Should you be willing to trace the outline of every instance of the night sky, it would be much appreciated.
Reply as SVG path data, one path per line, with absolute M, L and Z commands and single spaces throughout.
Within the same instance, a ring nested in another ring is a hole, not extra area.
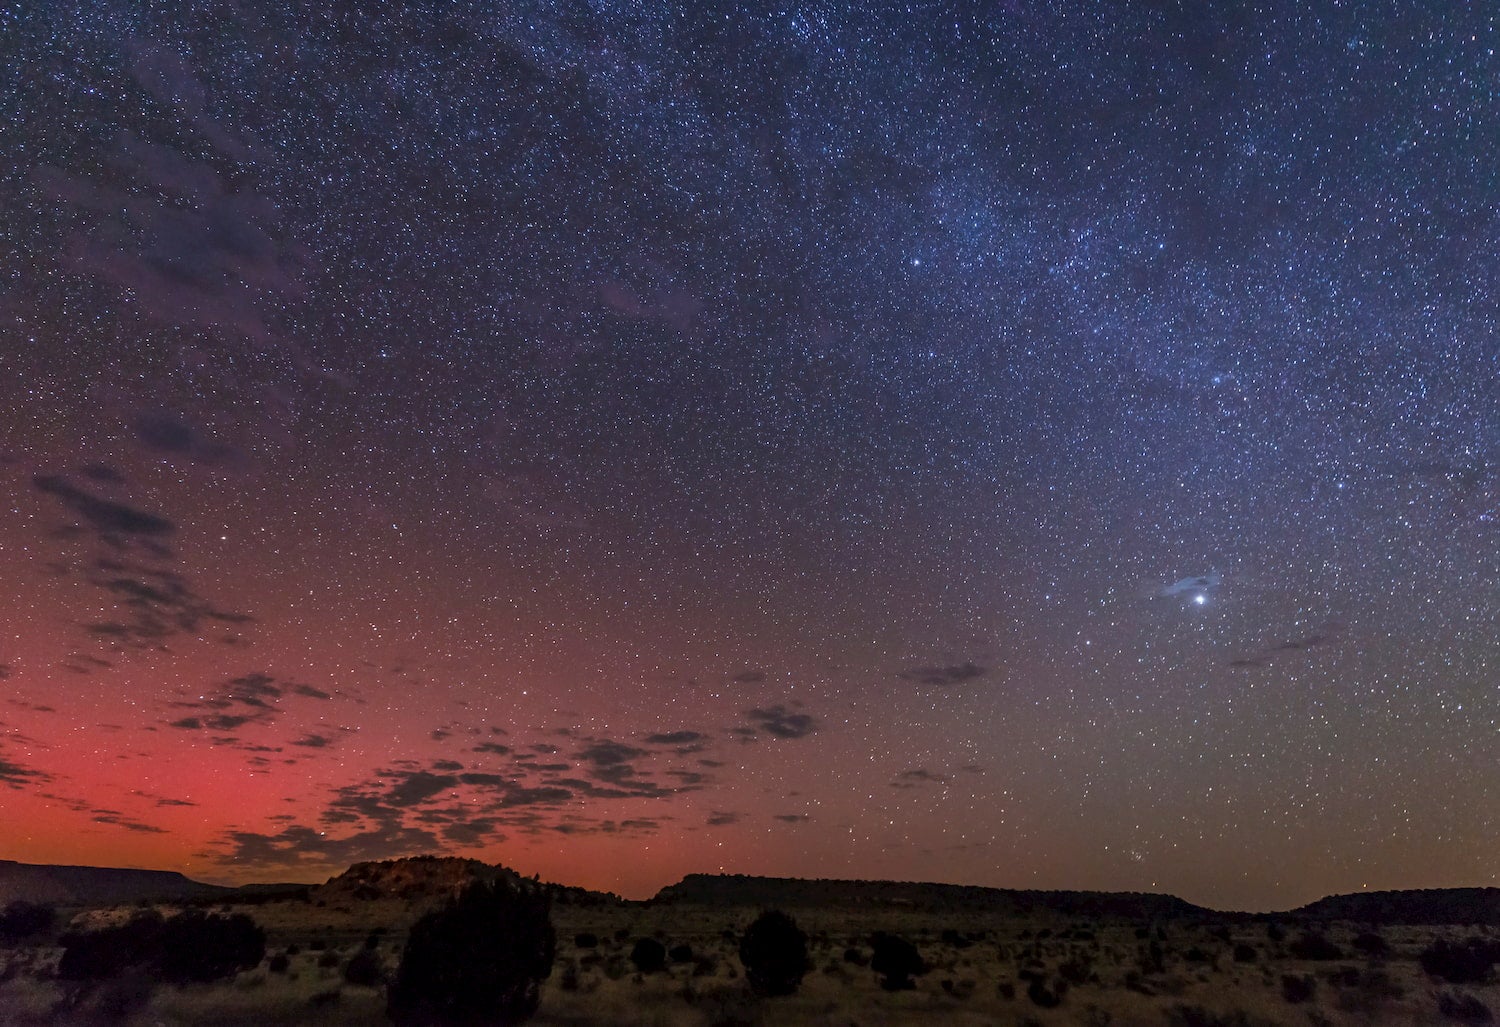
M 21 3 L 0 7 L 0 468 L 6 491 L 0 522 L 0 859 L 173 868 L 208 881 L 318 880 L 358 860 L 443 851 L 639 898 L 691 871 L 909 879 L 1005 886 L 1166 891 L 1217 908 L 1288 908 L 1333 891 L 1500 884 L 1500 12 L 1483 2 L 793 4 L 593 3 Z

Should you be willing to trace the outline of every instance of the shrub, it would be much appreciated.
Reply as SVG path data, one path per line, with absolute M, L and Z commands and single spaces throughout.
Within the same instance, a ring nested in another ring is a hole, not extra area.
M 1358 967 L 1348 966 L 1343 966 L 1334 969 L 1327 974 L 1328 981 L 1332 984 L 1344 987 L 1354 987 L 1360 984 L 1361 976 Z
M 1389 946 L 1385 940 L 1380 934 L 1372 932 L 1365 932 L 1356 936 L 1351 943 L 1353 948 L 1369 957 L 1373 958 L 1386 956 L 1389 951 Z
M 288 955 L 284 952 L 275 954 L 269 959 L 267 968 L 270 973 L 285 973 L 288 971 L 290 960 Z
M 642 937 L 636 941 L 630 953 L 630 959 L 639 973 L 656 973 L 664 970 L 666 963 L 666 950 L 664 945 L 655 939 Z
M 1267 924 L 1266 932 L 1268 940 L 1274 943 L 1279 943 L 1285 940 L 1286 934 L 1285 928 L 1275 921 L 1272 921 Z
M 335 950 L 326 950 L 319 955 L 316 964 L 319 968 L 328 969 L 335 968 L 339 965 L 340 959 L 339 953 Z
M 1216 1013 L 1203 1007 L 1178 1004 L 1167 1010 L 1166 1016 L 1170 1027 L 1249 1027 L 1250 1022 L 1246 1013 L 1240 1010 L 1228 1013 Z
M 187 910 L 166 921 L 160 935 L 161 952 L 155 969 L 160 979 L 172 983 L 205 982 L 231 976 L 237 972 L 257 966 L 265 956 L 265 933 L 248 915 L 210 916 L 198 910 Z
M 901 937 L 883 932 L 877 932 L 871 939 L 873 951 L 870 967 L 876 973 L 882 975 L 881 987 L 887 991 L 909 990 L 915 987 L 912 977 L 924 974 L 929 970 L 916 947 Z
M 684 944 L 679 944 L 670 948 L 668 954 L 674 963 L 683 963 L 690 962 L 694 959 L 694 954 L 690 945 Z
M 582 932 L 575 935 L 574 943 L 577 948 L 596 948 L 599 943 L 599 939 L 594 933 L 588 932 Z
M 209 915 L 198 909 L 188 909 L 166 920 L 154 911 L 137 914 L 127 923 L 94 931 L 66 934 L 62 940 L 64 951 L 58 967 L 58 976 L 66 980 L 94 980 L 112 977 L 131 967 L 143 970 L 156 980 L 174 983 L 207 982 L 257 966 L 265 956 L 264 933 L 247 915 Z
M 114 976 L 130 966 L 142 963 L 158 948 L 158 937 L 165 921 L 159 913 L 152 910 L 138 913 L 125 923 L 91 931 L 66 933 L 62 938 L 63 953 L 58 964 L 57 976 L 65 981 L 98 980 Z
M 8 904 L 0 914 L 0 944 L 12 944 L 32 938 L 51 930 L 56 922 L 56 911 L 50 906 L 28 902 L 24 900 L 16 900 Z
M 1258 958 L 1258 951 L 1253 945 L 1246 943 L 1238 943 L 1234 946 L 1233 953 L 1233 958 L 1236 962 L 1245 963 L 1254 963 Z
M 1282 992 L 1283 997 L 1288 1003 L 1297 1004 L 1308 1002 L 1313 998 L 1316 990 L 1316 981 L 1310 976 L 1284 975 L 1281 980 Z
M 1077 955 L 1058 966 L 1058 972 L 1062 979 L 1073 985 L 1083 985 L 1095 978 L 1092 960 L 1085 956 Z
M 949 928 L 942 930 L 940 937 L 942 942 L 955 948 L 961 950 L 971 947 L 973 943 L 971 939 L 955 929 Z
M 1037 1006 L 1043 1008 L 1055 1008 L 1061 1004 L 1067 989 L 1067 983 L 1060 980 L 1049 988 L 1047 979 L 1039 975 L 1032 979 L 1027 989 L 1027 997 Z
M 344 967 L 343 976 L 347 983 L 369 987 L 379 986 L 384 980 L 384 969 L 381 959 L 373 949 L 365 948 L 355 954 Z
M 1473 994 L 1441 992 L 1438 997 L 1438 1010 L 1443 1017 L 1467 1024 L 1489 1024 L 1494 1022 L 1494 1016 L 1488 1007 Z
M 864 954 L 859 948 L 853 947 L 849 947 L 844 950 L 843 958 L 844 962 L 858 966 L 866 966 L 869 962 L 869 957 Z
M 388 994 L 387 1013 L 399 1024 L 495 1023 L 514 1024 L 528 1020 L 537 1010 L 541 982 L 551 973 L 557 944 L 547 897 L 542 891 L 503 882 L 475 881 L 442 908 L 426 914 L 413 925 Z
M 1445 939 L 1439 939 L 1420 954 L 1420 964 L 1427 974 L 1438 977 L 1451 984 L 1480 983 L 1487 981 L 1492 973 L 1496 954 L 1478 938 L 1462 945 L 1451 943 Z
M 807 972 L 811 969 L 806 936 L 791 916 L 776 910 L 762 912 L 747 928 L 739 944 L 739 955 L 752 991 L 765 996 L 789 995 L 795 993 Z
M 1288 949 L 1293 957 L 1301 960 L 1320 961 L 1335 960 L 1345 958 L 1344 952 L 1322 934 L 1315 931 L 1308 931 L 1289 944 Z

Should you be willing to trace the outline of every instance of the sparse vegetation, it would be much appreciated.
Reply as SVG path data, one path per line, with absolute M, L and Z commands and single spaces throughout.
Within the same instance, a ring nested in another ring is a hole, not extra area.
M 752 991 L 762 995 L 772 996 L 793 994 L 811 967 L 806 935 L 789 915 L 775 909 L 761 913 L 746 930 L 739 944 L 739 955 Z
M 400 1023 L 518 1023 L 534 1011 L 551 1023 L 854 1023 L 961 1022 L 1106 1027 L 1153 1023 L 1176 1027 L 1246 1027 L 1279 1023 L 1309 1027 L 1393 1023 L 1494 1024 L 1492 952 L 1500 945 L 1500 932 L 1487 923 L 1424 926 L 1370 917 L 1349 920 L 1289 919 L 1283 944 L 1266 940 L 1264 920 L 1106 917 L 1091 922 L 1034 908 L 1008 918 L 936 903 L 932 909 L 807 903 L 797 907 L 793 931 L 774 943 L 761 937 L 762 920 L 739 906 L 658 902 L 548 908 L 574 946 L 554 955 L 554 973 L 537 968 L 535 991 L 497 1017 L 428 1006 L 395 1014 Z M 57 943 L 0 948 L 0 1023 L 376 1022 L 399 990 L 394 983 L 414 921 L 460 882 L 402 899 L 402 888 L 375 877 L 384 896 L 345 914 L 289 899 L 252 910 L 275 944 L 262 961 L 219 986 L 165 987 L 156 960 L 174 910 L 69 907 L 70 925 Z M 1314 938 L 1346 953 L 1344 961 L 1304 961 Z M 486 943 L 456 944 L 442 965 L 463 962 Z M 218 903 L 202 903 L 174 929 L 211 917 Z M 792 973 L 764 965 L 753 951 L 788 957 Z M 508 935 L 497 914 L 489 916 L 484 934 Z M 1492 976 L 1456 985 L 1441 973 Z M 91 961 L 94 976 L 64 977 Z
M 541 982 L 551 973 L 557 946 L 547 897 L 539 891 L 503 882 L 475 881 L 441 909 L 427 914 L 413 925 L 388 994 L 387 1012 L 399 1024 L 495 1023 L 514 1024 L 528 1020 L 538 1009 Z

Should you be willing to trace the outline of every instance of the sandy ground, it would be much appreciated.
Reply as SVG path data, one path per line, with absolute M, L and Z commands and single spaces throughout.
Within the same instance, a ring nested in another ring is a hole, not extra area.
M 759 910 L 668 905 L 588 908 L 561 906 L 554 910 L 559 954 L 534 1023 L 671 1025 L 806 1024 L 871 1027 L 908 1023 L 1054 1025 L 1278 1025 L 1451 1024 L 1464 1022 L 1439 1013 L 1439 995 L 1469 996 L 1500 1012 L 1500 984 L 1453 987 L 1425 975 L 1416 955 L 1436 937 L 1462 939 L 1484 929 L 1391 927 L 1380 932 L 1391 951 L 1381 959 L 1362 956 L 1350 944 L 1364 926 L 1336 923 L 1326 933 L 1347 958 L 1300 961 L 1288 948 L 1301 931 L 1289 924 L 1284 940 L 1272 940 L 1264 923 L 1191 924 L 935 915 L 885 909 L 792 911 L 809 938 L 813 967 L 796 996 L 758 1000 L 747 990 L 735 938 Z M 286 901 L 236 909 L 252 916 L 267 931 L 267 962 L 215 985 L 168 987 L 128 979 L 90 987 L 67 1017 L 57 1012 L 70 986 L 48 978 L 61 950 L 51 943 L 0 950 L 0 1024 L 93 1023 L 119 1011 L 130 1024 L 353 1024 L 385 1022 L 382 989 L 345 983 L 342 968 L 375 928 L 383 930 L 376 949 L 389 972 L 395 969 L 405 931 L 421 908 L 395 899 L 335 906 Z M 885 992 L 871 969 L 845 957 L 869 959 L 869 935 L 876 929 L 898 934 L 916 944 L 930 968 L 910 991 Z M 649 976 L 638 974 L 628 957 L 635 939 L 645 936 L 692 948 L 692 957 Z M 1028 973 L 1040 976 L 1050 991 L 1071 976 L 1060 1005 L 1046 1009 L 1028 995 Z M 1312 979 L 1312 998 L 1294 1003 L 1283 994 L 1285 976 Z M 130 914 L 126 909 L 79 913 L 77 923 L 96 923 Z M 269 956 L 293 950 L 284 972 L 270 971 Z M 578 947 L 574 938 L 583 931 L 599 937 L 597 947 Z

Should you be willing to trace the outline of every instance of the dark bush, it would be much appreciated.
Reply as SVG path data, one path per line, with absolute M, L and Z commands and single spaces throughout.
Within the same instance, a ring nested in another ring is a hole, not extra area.
M 315 964 L 320 968 L 326 969 L 335 968 L 339 965 L 341 957 L 336 950 L 326 950 L 320 954 Z
M 858 966 L 866 966 L 869 962 L 869 957 L 864 954 L 861 950 L 855 947 L 850 947 L 845 950 L 843 957 L 844 962 Z
M 1095 978 L 1092 960 L 1083 955 L 1077 955 L 1058 966 L 1058 972 L 1062 979 L 1071 985 L 1080 985 L 1085 984 Z
M 265 933 L 248 915 L 210 916 L 198 910 L 187 910 L 165 921 L 160 937 L 161 952 L 155 968 L 159 979 L 172 983 L 205 982 L 231 976 L 237 972 L 257 966 L 265 956 Z
M 1345 958 L 1345 953 L 1336 945 L 1319 932 L 1308 930 L 1288 945 L 1288 950 L 1293 957 L 1300 960 L 1319 961 L 1335 960 Z
M 301 954 L 301 947 L 294 943 L 287 946 L 286 953 L 289 956 L 295 956 Z
M 1258 951 L 1253 945 L 1246 943 L 1238 943 L 1234 946 L 1233 953 L 1233 957 L 1236 962 L 1245 963 L 1252 963 L 1257 961 L 1258 957 Z
M 1246 1013 L 1240 1010 L 1228 1013 L 1215 1013 L 1203 1007 L 1179 1004 L 1168 1009 L 1166 1014 L 1169 1027 L 1250 1027 L 1250 1022 Z
M 286 953 L 277 953 L 268 959 L 268 972 L 273 973 L 286 973 L 289 967 L 290 959 Z
M 50 906 L 19 900 L 8 904 L 0 914 L 0 944 L 12 944 L 29 939 L 50 931 L 56 923 L 56 911 Z
M 1310 1001 L 1316 992 L 1316 981 L 1310 976 L 1284 975 L 1281 981 L 1283 998 L 1289 1003 L 1298 1004 Z
M 1487 981 L 1492 976 L 1495 954 L 1490 947 L 1477 938 L 1465 944 L 1455 944 L 1443 939 L 1439 939 L 1420 954 L 1420 964 L 1427 974 L 1438 977 L 1451 984 L 1480 983 Z
M 1438 1010 L 1443 1017 L 1467 1024 L 1489 1024 L 1494 1022 L 1494 1017 L 1490 1009 L 1478 998 L 1472 994 L 1443 992 L 1438 995 Z
M 1361 980 L 1361 975 L 1358 967 L 1348 966 L 1342 966 L 1330 971 L 1326 977 L 1331 984 L 1344 987 L 1353 987 L 1358 986 Z
M 639 973 L 654 973 L 664 971 L 666 963 L 666 947 L 660 942 L 653 938 L 642 937 L 635 942 L 629 957 Z
M 343 972 L 344 979 L 347 983 L 369 987 L 376 987 L 384 982 L 385 974 L 381 959 L 374 950 L 367 948 L 359 951 L 346 963 Z
M 1212 954 L 1200 946 L 1191 946 L 1184 952 L 1184 960 L 1189 963 L 1200 964 L 1205 964 L 1212 963 L 1214 959 Z
M 1274 943 L 1279 943 L 1285 940 L 1286 934 L 1285 928 L 1275 921 L 1272 921 L 1267 924 L 1266 932 L 1268 940 Z
M 674 963 L 685 963 L 690 962 L 694 959 L 694 954 L 690 945 L 684 944 L 680 944 L 671 947 L 668 954 Z
M 910 990 L 916 986 L 911 977 L 926 974 L 928 968 L 916 947 L 902 937 L 878 931 L 871 939 L 873 951 L 870 967 L 876 973 L 882 975 L 881 987 L 889 991 Z
M 58 977 L 64 980 L 97 980 L 114 976 L 128 967 L 146 962 L 159 950 L 158 940 L 165 921 L 160 914 L 152 910 L 135 914 L 127 923 L 90 931 L 65 933 L 61 940 L 63 951 L 57 970 Z
M 518 1024 L 530 1018 L 538 1008 L 540 983 L 551 974 L 557 942 L 550 918 L 550 904 L 545 892 L 503 882 L 475 881 L 442 908 L 424 915 L 413 925 L 388 994 L 387 1012 L 398 1024 Z
M 1068 985 L 1065 981 L 1059 981 L 1049 987 L 1049 983 L 1045 978 L 1038 976 L 1031 981 L 1027 989 L 1027 997 L 1037 1006 L 1043 1008 L 1055 1008 L 1061 1004 Z
M 594 933 L 588 932 L 582 932 L 575 935 L 574 943 L 577 948 L 596 948 L 599 943 L 599 939 Z
M 1379 933 L 1365 932 L 1356 936 L 1351 943 L 1353 948 L 1369 957 L 1385 957 L 1389 951 L 1389 945 Z
M 761 995 L 773 996 L 794 994 L 812 965 L 808 955 L 807 938 L 791 916 L 777 910 L 770 910 L 762 913 L 749 925 L 739 943 L 739 957 L 744 966 L 747 980 L 752 990 Z
M 141 968 L 157 980 L 174 983 L 212 981 L 258 965 L 265 955 L 264 933 L 247 915 L 209 915 L 198 909 L 188 909 L 166 920 L 154 911 L 138 914 L 124 924 L 92 932 L 71 933 L 63 937 L 64 952 L 58 968 L 59 977 L 68 980 L 94 980 L 113 976 L 128 968 Z
M 942 930 L 940 936 L 941 942 L 960 950 L 968 949 L 973 943 L 970 938 L 955 929 L 950 928 Z

